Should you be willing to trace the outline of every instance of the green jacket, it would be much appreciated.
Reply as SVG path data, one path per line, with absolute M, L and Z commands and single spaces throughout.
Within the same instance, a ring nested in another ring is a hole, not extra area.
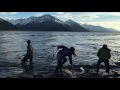
M 111 58 L 110 50 L 111 52 L 111 50 L 107 48 L 106 49 L 104 48 L 100 48 L 97 54 L 97 57 L 98 55 L 99 59 L 102 59 L 107 60 Z

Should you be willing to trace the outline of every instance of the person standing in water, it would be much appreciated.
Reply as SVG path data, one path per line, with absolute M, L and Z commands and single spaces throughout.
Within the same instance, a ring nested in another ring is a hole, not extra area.
M 28 46 L 27 44 L 27 53 L 23 59 L 22 58 L 21 62 L 24 63 L 29 59 L 30 59 L 30 63 L 32 63 L 33 59 L 33 48 L 31 44 L 31 41 L 29 39 L 27 42 Z

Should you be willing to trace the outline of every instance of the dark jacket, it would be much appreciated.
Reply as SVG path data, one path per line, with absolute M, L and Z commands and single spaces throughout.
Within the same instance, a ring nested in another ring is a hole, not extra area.
M 29 44 L 27 47 L 27 54 L 29 57 L 33 57 L 33 49 L 32 45 Z
M 111 50 L 107 48 L 102 48 L 104 47 L 100 48 L 97 54 L 97 55 L 99 58 L 100 59 L 107 60 L 111 58 L 111 53 L 110 52 Z
M 70 64 L 72 64 L 72 53 L 70 49 L 68 47 L 64 46 L 59 46 L 56 48 L 61 49 L 59 48 L 63 49 L 59 51 L 58 54 L 62 56 L 61 57 L 62 59 L 66 57 L 67 55 L 69 58 Z

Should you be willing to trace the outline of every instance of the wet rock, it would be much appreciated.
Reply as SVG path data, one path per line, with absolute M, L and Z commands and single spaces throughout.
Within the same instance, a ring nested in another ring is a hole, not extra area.
M 117 62 L 114 64 L 119 65 L 120 65 L 120 62 Z
M 74 65 L 72 69 L 71 66 L 64 66 L 63 69 L 64 71 L 64 69 L 71 70 L 69 71 L 73 73 L 71 74 L 66 73 L 63 71 L 59 71 L 58 73 L 54 73 L 54 68 L 56 67 L 52 67 L 48 69 L 42 69 L 44 68 L 38 69 L 33 73 L 34 72 L 24 72 L 12 75 L 13 76 L 5 77 L 8 78 L 120 78 L 120 73 L 118 68 L 120 67 L 114 65 L 110 65 L 110 73 L 108 76 L 107 73 L 105 71 L 105 66 L 101 65 L 99 72 L 99 74 L 96 73 L 96 66 L 94 65 Z
M 43 75 L 33 75 L 33 78 L 45 78 L 45 76 Z
M 72 78 L 72 75 L 68 74 L 65 74 L 67 73 L 60 71 L 62 72 L 54 73 L 52 74 L 47 77 L 48 78 Z

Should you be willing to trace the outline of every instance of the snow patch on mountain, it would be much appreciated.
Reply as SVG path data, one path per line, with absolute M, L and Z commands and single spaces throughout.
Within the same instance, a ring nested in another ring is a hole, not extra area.
M 39 17 L 33 17 L 33 16 L 26 19 L 22 19 L 12 20 L 8 21 L 10 22 L 14 25 L 24 25 L 32 23 L 40 23 L 47 22 L 51 21 L 63 24 L 65 23 L 60 20 L 52 16 L 47 14 L 48 15 L 44 15 Z
M 78 24 L 78 23 L 73 21 L 73 20 L 70 19 L 66 21 L 66 25 L 67 24 L 71 26 L 75 25 L 73 24 Z

